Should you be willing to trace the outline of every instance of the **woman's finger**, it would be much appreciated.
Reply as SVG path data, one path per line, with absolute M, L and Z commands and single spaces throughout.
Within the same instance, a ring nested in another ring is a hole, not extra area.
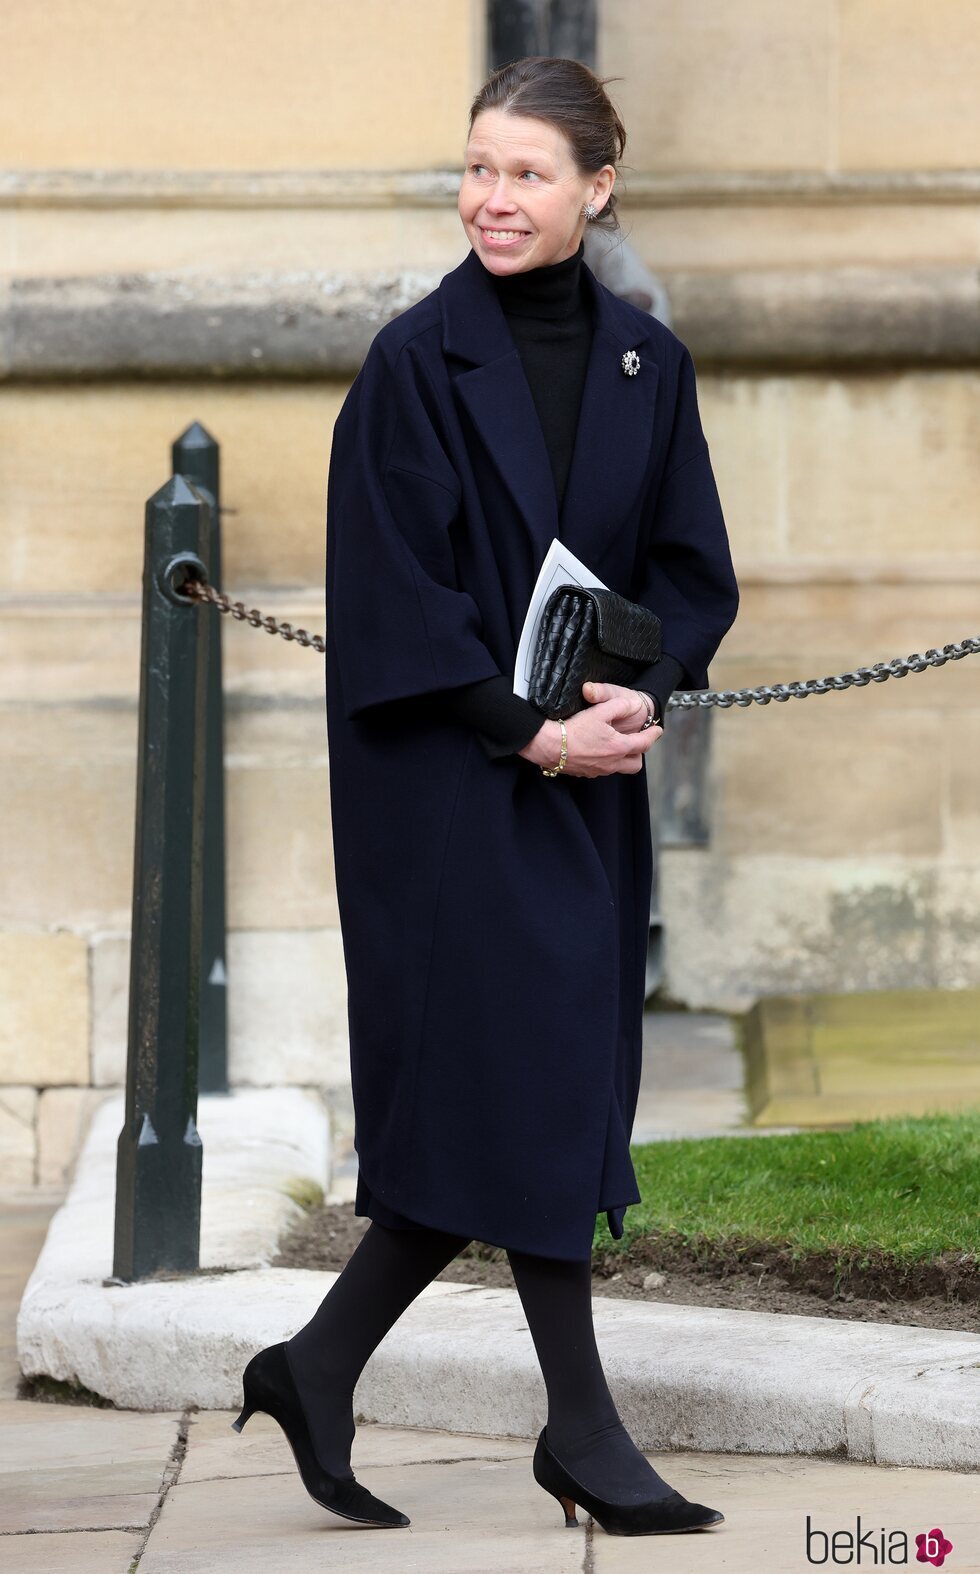
M 582 692 L 585 698 L 592 704 L 598 704 L 610 700 L 616 699 L 626 702 L 628 708 L 636 704 L 636 691 L 622 685 L 595 681 L 587 681 L 582 686 Z

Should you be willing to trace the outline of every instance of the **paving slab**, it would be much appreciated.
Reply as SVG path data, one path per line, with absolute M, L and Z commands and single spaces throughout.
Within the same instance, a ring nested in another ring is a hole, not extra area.
M 146 1528 L 156 1505 L 178 1432 L 179 1415 L 125 1413 L 83 1406 L 53 1405 L 12 1400 L 0 1403 L 0 1533 Z
M 407 1528 L 376 1529 L 344 1521 L 313 1504 L 295 1473 L 179 1484 L 170 1492 L 139 1566 L 139 1574 L 249 1574 L 253 1570 L 268 1574 L 307 1574 L 329 1570 L 444 1574 L 580 1574 L 583 1564 L 582 1535 L 565 1535 L 556 1503 L 554 1522 L 538 1500 L 544 1497 L 531 1475 L 529 1458 L 499 1459 L 491 1442 L 487 1458 L 374 1467 L 364 1481 L 383 1499 L 405 1509 L 413 1523 Z
M 77 1532 L 17 1535 L 5 1538 L 0 1546 L 5 1574 L 127 1574 L 143 1540 L 143 1532 L 129 1533 L 112 1530 L 94 1533 Z

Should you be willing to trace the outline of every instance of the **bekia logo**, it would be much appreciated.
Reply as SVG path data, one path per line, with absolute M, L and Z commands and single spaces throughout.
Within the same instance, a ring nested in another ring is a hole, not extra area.
M 929 1563 L 937 1567 L 942 1566 L 946 1557 L 952 1550 L 952 1544 L 943 1534 L 940 1528 L 935 1528 L 930 1531 L 918 1534 L 915 1538 L 917 1549 L 916 1557 L 918 1562 Z
M 814 1526 L 808 1513 L 806 1517 L 806 1555 L 808 1563 L 816 1565 L 858 1566 L 872 1567 L 908 1565 L 910 1556 L 909 1538 L 904 1530 L 862 1530 L 861 1516 L 857 1516 L 854 1530 L 824 1530 Z M 915 1561 L 941 1568 L 954 1546 L 939 1527 L 915 1535 Z

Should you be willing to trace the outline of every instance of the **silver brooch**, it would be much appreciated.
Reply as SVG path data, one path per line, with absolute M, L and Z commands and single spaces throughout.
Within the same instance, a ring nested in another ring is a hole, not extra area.
M 621 364 L 623 369 L 626 374 L 632 376 L 637 374 L 640 368 L 640 360 L 636 351 L 632 349 L 624 353 Z

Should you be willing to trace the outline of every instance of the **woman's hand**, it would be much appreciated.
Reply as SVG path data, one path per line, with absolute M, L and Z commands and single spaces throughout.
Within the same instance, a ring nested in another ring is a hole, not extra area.
M 573 715 L 565 722 L 567 737 L 567 758 L 562 774 L 588 777 L 639 773 L 647 749 L 662 736 L 663 728 L 657 724 L 642 730 L 647 714 L 646 702 L 637 690 L 614 684 L 586 684 L 582 688 L 590 707 Z M 557 721 L 547 720 L 519 754 L 540 767 L 552 768 L 557 764 L 561 745 L 561 731 Z
M 647 718 L 649 706 L 640 690 L 611 683 L 599 682 L 588 682 L 583 685 L 583 695 L 590 704 L 595 705 L 611 698 L 626 696 L 631 702 L 631 708 L 623 718 L 614 722 L 619 729 L 626 732 L 633 732 L 642 728 Z M 652 729 L 662 736 L 663 728 L 661 723 L 654 723 Z

